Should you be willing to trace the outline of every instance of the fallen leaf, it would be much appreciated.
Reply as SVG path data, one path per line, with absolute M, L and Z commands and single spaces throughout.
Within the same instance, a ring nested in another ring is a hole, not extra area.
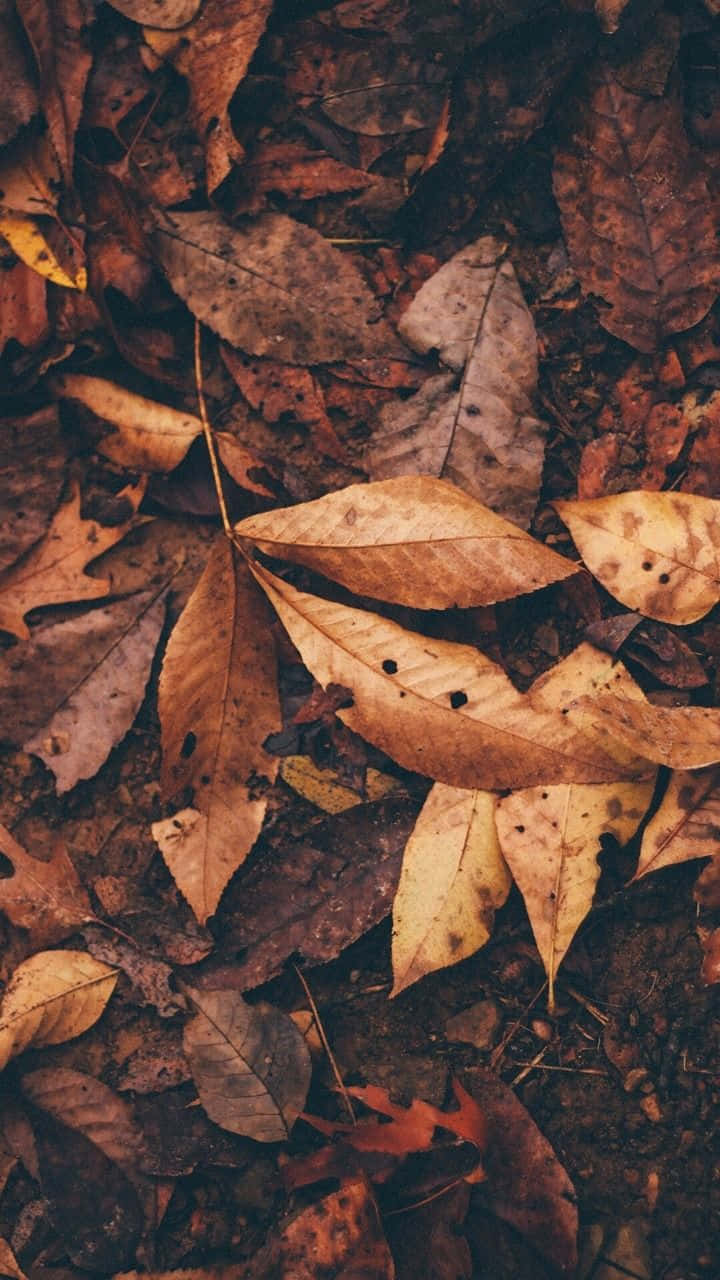
M 629 0 L 595 0 L 595 9 L 596 15 L 605 33 L 612 34 L 619 28 L 621 16 Z
M 720 502 L 713 499 L 677 492 L 654 493 L 640 490 L 586 501 L 556 501 L 553 505 L 569 530 L 589 570 L 612 595 L 628 607 L 663 622 L 685 625 L 702 618 L 720 599 L 720 581 L 717 564 L 717 549 L 720 544 Z
M 248 196 L 241 198 L 242 211 L 256 212 L 266 203 L 263 197 L 270 192 L 298 199 L 314 199 L 319 196 L 362 189 L 373 185 L 373 176 L 364 171 L 342 163 L 326 153 L 295 142 L 263 142 L 256 148 L 242 166 L 240 177 Z
M 251 516 L 237 524 L 235 533 L 267 554 L 300 563 L 339 582 L 356 593 L 423 609 L 483 605 L 535 590 L 576 573 L 578 568 L 453 486 L 429 476 L 408 476 L 362 485 L 353 485 L 310 502 Z
M 29 350 L 33 350 L 45 343 L 51 334 L 47 310 L 47 287 L 45 279 L 18 260 L 0 267 L 0 356 L 11 339 Z
M 52 405 L 40 409 L 29 415 L 0 421 L 3 444 L 3 462 L 0 468 L 0 570 L 5 570 L 44 535 L 62 489 L 66 458 L 56 406 Z
M 0 1004 L 0 1070 L 13 1057 L 28 1048 L 60 1043 L 78 1036 L 94 1024 L 101 1015 L 117 981 L 117 973 L 84 952 L 69 951 L 41 951 L 21 963 L 14 972 Z
M 496 909 L 505 902 L 512 882 L 502 856 L 495 829 L 495 797 L 488 792 L 464 790 L 436 783 L 430 792 L 405 849 L 400 879 L 393 906 L 392 966 L 394 978 L 393 997 L 428 973 L 461 961 L 479 950 L 490 938 Z
M 250 476 L 250 471 L 259 469 L 268 472 L 269 468 L 249 450 L 242 445 L 235 437 L 225 432 L 216 431 L 213 436 L 221 462 L 232 479 L 239 486 L 262 497 L 274 499 L 275 495 L 264 485 Z
M 197 317 L 227 341 L 256 356 L 271 354 L 273 358 L 299 364 L 317 363 L 361 356 L 397 354 L 380 319 L 377 306 L 355 266 L 318 233 L 282 214 L 266 213 L 244 229 L 231 228 L 217 212 L 168 214 L 153 238 L 158 258 L 173 288 Z
M 386 795 L 402 791 L 402 785 L 398 780 L 371 768 L 367 769 L 364 791 L 362 795 L 349 787 L 341 784 L 337 772 L 330 768 L 319 768 L 309 756 L 296 755 L 284 757 L 280 762 L 279 777 L 299 795 L 327 813 L 339 813 L 361 804 L 366 800 L 370 802 L 381 799 Z
M 360 1176 L 341 1178 L 340 1187 L 317 1202 L 303 1208 L 281 1229 L 277 1239 L 272 1238 L 249 1263 L 246 1272 L 235 1280 L 263 1280 L 270 1275 L 291 1277 L 295 1280 L 318 1280 L 322 1276 L 336 1276 L 341 1280 L 395 1280 L 395 1266 L 383 1233 L 379 1211 L 366 1179 Z
M 82 930 L 83 938 L 91 955 L 114 968 L 122 970 L 134 988 L 133 997 L 139 1006 L 145 1004 L 152 1005 L 163 1019 L 175 1017 L 184 1004 L 183 999 L 172 988 L 170 984 L 174 977 L 172 968 L 141 945 L 126 938 L 120 933 L 115 934 L 103 926 L 90 924 Z M 160 938 L 153 940 L 159 948 Z M 96 893 L 98 881 L 94 886 Z
M 381 416 L 381 425 L 372 442 L 369 457 L 370 475 L 379 479 L 400 474 L 430 472 L 446 478 L 516 524 L 527 527 L 537 506 L 543 465 L 546 428 L 534 415 L 531 402 L 537 385 L 537 344 L 533 320 L 504 247 L 492 237 L 483 237 L 455 255 L 424 283 L 399 322 L 399 333 L 412 348 L 424 354 L 437 348 L 442 362 L 462 375 L 459 391 L 449 390 L 444 405 L 441 399 L 429 424 L 420 416 L 408 424 L 413 402 L 406 404 L 399 419 L 390 405 Z
M 717 838 L 720 827 L 720 772 L 715 767 L 696 773 L 679 771 L 672 774 L 659 807 L 644 831 L 639 858 L 632 882 L 653 871 L 691 859 L 708 856 L 714 857 L 717 851 Z
M 331 86 L 321 99 L 322 111 L 336 124 L 349 131 L 372 136 L 410 132 L 417 129 L 432 128 L 440 117 L 446 92 L 447 70 L 439 60 L 418 58 L 398 43 L 388 42 L 370 48 L 350 48 L 341 52 L 335 63 Z
M 68 501 L 58 509 L 44 538 L 17 564 L 0 576 L 0 627 L 23 640 L 29 638 L 30 632 L 23 619 L 30 610 L 41 606 L 85 599 L 96 599 L 108 594 L 111 585 L 108 580 L 90 577 L 84 573 L 84 567 L 122 539 L 128 530 L 144 493 L 145 483 L 141 481 L 124 489 L 116 496 L 127 503 L 128 518 L 112 526 L 103 526 L 92 520 L 82 519 L 80 512 L 81 499 L 79 488 L 76 484 Z
M 267 803 L 260 779 L 274 780 L 279 762 L 259 745 L 281 726 L 272 642 L 265 606 L 237 552 L 223 534 L 212 549 L 204 572 L 171 635 L 160 675 L 158 701 L 163 747 L 162 784 L 168 797 L 193 786 L 196 817 L 191 827 L 175 827 L 178 817 L 154 825 L 153 831 L 177 884 L 202 924 L 214 913 L 228 880 L 248 855 L 261 827 Z
M 62 181 L 58 160 L 47 134 L 22 134 L 11 146 L 5 148 L 0 156 L 0 208 L 3 212 L 36 216 L 42 214 L 55 217 Z
M 62 842 L 56 840 L 50 861 L 43 861 L 30 855 L 4 827 L 0 826 L 0 852 L 11 865 L 13 874 L 0 878 L 0 908 L 16 926 L 27 929 L 33 946 L 42 947 L 61 940 L 94 917 L 88 895 Z
M 706 864 L 695 883 L 693 894 L 695 900 L 702 908 L 712 911 L 720 910 L 720 859 L 714 851 L 710 862 Z
M 75 133 L 81 116 L 84 91 L 92 60 L 89 36 L 94 10 L 88 0 L 16 0 L 16 8 L 34 55 L 38 71 L 40 105 L 46 117 L 50 138 L 58 159 L 66 186 L 72 188 Z
M 25 1274 L 21 1269 L 13 1252 L 9 1245 L 4 1239 L 0 1237 L 0 1273 L 5 1277 L 11 1277 L 15 1280 L 28 1280 Z
M 623 697 L 607 693 L 596 697 L 581 697 L 570 714 L 574 718 L 579 712 L 584 718 L 583 723 L 603 735 L 606 740 L 613 739 L 635 752 L 642 751 L 646 758 L 674 769 L 697 769 L 720 762 L 720 709 L 699 707 L 668 707 L 627 700 Z
M 689 689 L 700 688 L 708 683 L 709 676 L 693 650 L 677 635 L 661 624 L 645 619 L 632 635 L 625 650 L 627 656 L 653 674 L 659 681 L 676 689 Z
M 3 146 L 11 141 L 22 126 L 27 124 L 38 111 L 38 98 L 32 75 L 29 57 L 12 8 L 9 4 L 4 4 L 0 13 L 0 62 L 5 72 L 0 89 L 0 142 Z
M 347 1091 L 351 1096 L 389 1119 L 390 1123 L 384 1124 L 376 1120 L 365 1120 L 353 1125 L 326 1121 L 319 1117 L 304 1113 L 302 1118 L 327 1135 L 342 1134 L 344 1143 L 358 1151 L 378 1151 L 400 1156 L 430 1149 L 436 1128 L 441 1127 L 484 1150 L 486 1142 L 486 1128 L 483 1110 L 457 1080 L 452 1080 L 453 1093 L 459 1105 L 456 1111 L 444 1111 L 415 1097 L 407 1108 L 393 1103 L 387 1089 L 377 1086 L 348 1086 Z
M 193 19 L 203 0 L 108 0 L 112 7 L 139 24 L 144 24 L 164 30 L 183 27 Z
M 249 1006 L 236 990 L 187 990 L 197 1014 L 184 1028 L 184 1046 L 202 1106 L 210 1118 L 223 1128 L 261 1142 L 279 1142 L 287 1138 L 305 1102 L 311 1075 L 310 1054 L 304 1039 L 289 1016 L 265 1003 Z
M 328 415 L 322 388 L 309 370 L 269 359 L 252 359 L 222 343 L 221 350 L 222 359 L 245 398 L 269 423 L 295 421 L 306 427 L 312 440 L 321 452 L 342 461 L 347 461 L 345 448 L 337 435 Z
M 624 90 L 607 67 L 601 65 L 590 80 L 591 98 L 579 104 L 572 143 L 556 155 L 553 183 L 572 264 L 585 293 L 597 296 L 607 305 L 597 308 L 598 321 L 606 330 L 643 352 L 653 352 L 665 337 L 698 323 L 714 302 L 720 287 L 720 265 L 707 180 L 700 158 L 691 152 L 683 125 L 683 105 L 679 95 L 652 99 Z
M 349 727 L 409 769 L 454 786 L 495 790 L 538 782 L 599 781 L 628 777 L 628 767 L 620 768 L 607 753 L 575 727 L 560 712 L 537 710 L 517 691 L 499 666 L 470 646 L 428 638 L 375 615 L 301 592 L 257 565 L 251 567 L 312 674 L 324 685 L 335 682 L 353 690 L 354 706 L 337 712 Z
M 202 423 L 197 417 L 141 396 L 105 379 L 72 373 L 61 375 L 54 380 L 54 386 L 61 398 L 80 403 L 113 428 L 112 432 L 103 436 L 96 445 L 98 452 L 127 468 L 153 472 L 170 471 L 181 462 L 193 440 L 202 433 Z
M 37 273 L 57 285 L 67 288 L 83 291 L 87 288 L 87 274 L 84 266 L 79 266 L 73 277 L 68 273 L 57 257 L 38 223 L 27 215 L 0 213 L 0 234 L 7 242 L 20 260 Z
M 100 1081 L 82 1072 L 60 1067 L 50 1067 L 36 1070 L 21 1077 L 21 1088 L 24 1095 L 34 1105 L 53 1116 L 58 1122 L 82 1134 L 105 1154 L 108 1159 L 132 1176 L 138 1172 L 145 1148 L 144 1139 L 129 1103 Z

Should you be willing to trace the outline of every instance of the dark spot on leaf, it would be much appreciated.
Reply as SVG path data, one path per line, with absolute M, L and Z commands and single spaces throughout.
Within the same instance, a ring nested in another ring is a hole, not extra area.
M 648 561 L 644 561 L 642 564 L 642 569 L 645 571 L 649 571 L 653 568 L 652 562 Z
M 385 673 L 389 675 L 394 675 L 397 671 L 397 663 L 391 659 L 385 659 L 382 663 L 382 668 Z
M 667 573 L 661 573 L 658 580 L 662 584 L 667 584 L 670 579 L 670 575 Z
M 197 744 L 197 740 L 196 736 L 193 732 L 189 732 L 186 736 L 182 746 L 180 754 L 183 759 L 188 759 L 193 753 Z
M 15 873 L 15 869 L 11 860 L 4 853 L 0 852 L 0 880 L 11 878 Z
M 447 936 L 448 945 L 451 951 L 454 952 L 458 950 L 462 943 L 462 937 L 458 934 L 450 931 Z
M 200 780 L 202 785 L 205 786 L 209 785 L 211 779 L 210 775 L 203 774 Z
M 522 834 L 526 831 L 524 825 L 519 825 L 515 827 L 515 829 L 518 833 Z
M 465 692 L 461 690 L 450 693 L 450 704 L 453 709 L 457 709 L 463 706 L 468 702 L 468 698 Z

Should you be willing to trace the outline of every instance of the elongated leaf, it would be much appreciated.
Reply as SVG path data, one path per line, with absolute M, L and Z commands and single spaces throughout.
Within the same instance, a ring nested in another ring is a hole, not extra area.
M 488 792 L 458 789 L 438 783 L 430 791 L 405 850 L 401 875 L 393 907 L 392 957 L 395 995 L 426 974 L 467 958 L 489 941 L 496 909 L 504 903 L 512 883 L 498 844 L 494 817 L 495 797 Z
M 45 951 L 37 953 L 21 964 L 13 974 L 0 1006 L 0 1069 L 12 1058 L 27 1048 L 59 1043 L 76 1037 L 89 1028 L 100 1017 L 116 983 L 118 973 L 82 951 Z
M 268 554 L 301 563 L 340 582 L 354 592 L 420 608 L 483 605 L 537 589 L 576 572 L 576 566 L 554 553 L 453 486 L 427 476 L 397 478 L 366 485 L 353 485 L 310 502 L 249 517 L 236 526 L 237 532 Z
M 660 621 L 686 625 L 703 617 L 720 599 L 720 575 L 718 571 L 718 552 L 720 548 L 720 501 L 685 493 L 633 491 L 622 494 L 576 502 L 560 501 L 553 504 L 567 526 L 588 568 L 609 592 L 628 607 Z
M 62 490 L 66 450 L 63 440 L 56 405 L 50 405 L 26 416 L 0 420 L 3 445 L 3 464 L 0 470 L 0 571 L 7 569 L 45 533 Z M 0 336 L 0 346 L 4 346 L 4 339 Z
M 17 256 L 30 268 L 53 283 L 65 288 L 85 291 L 87 287 L 87 273 L 84 266 L 78 267 L 74 275 L 70 275 L 61 264 L 44 235 L 39 225 L 29 215 L 0 213 L 0 234 L 8 243 Z
M 96 446 L 99 452 L 126 467 L 147 471 L 169 471 L 179 464 L 192 442 L 202 431 L 201 419 L 139 395 L 106 379 L 71 373 L 57 377 L 54 385 L 60 396 L 82 404 L 100 418 L 112 424 L 115 430 L 101 439 Z
M 353 689 L 354 705 L 337 713 L 345 723 L 406 767 L 457 787 L 494 789 L 548 781 L 596 781 L 628 776 L 628 766 L 620 767 L 602 747 L 569 724 L 560 712 L 535 710 L 528 698 L 518 693 L 499 666 L 469 646 L 423 637 L 375 615 L 301 592 L 256 565 L 253 570 L 308 667 L 323 685 L 334 682 Z M 645 766 L 636 762 L 633 776 Z
M 202 924 L 215 910 L 228 880 L 250 851 L 262 824 L 267 802 L 262 790 L 262 779 L 274 780 L 279 760 L 265 752 L 260 744 L 281 725 L 276 683 L 274 654 L 265 605 L 238 554 L 223 535 L 213 548 L 203 574 L 169 640 L 160 679 L 158 704 L 162 728 L 163 756 L 162 783 L 168 797 L 190 786 L 194 788 L 194 811 L 200 815 L 191 825 L 174 828 L 177 836 L 169 856 L 167 836 L 172 836 L 176 818 L 156 825 L 154 831 L 179 887 Z
M 68 187 L 72 187 L 75 132 L 81 116 L 84 92 L 91 63 L 89 32 L 93 11 L 87 0 L 16 0 L 16 9 L 24 27 L 37 64 L 40 102 L 47 121 L 49 135 L 60 164 L 63 178 Z
M 22 1093 L 36 1106 L 47 1112 L 64 1125 L 81 1133 L 97 1146 L 113 1162 L 132 1176 L 138 1173 L 145 1146 L 143 1136 L 129 1103 L 100 1081 L 82 1072 L 64 1068 L 53 1067 L 39 1069 L 23 1076 L 21 1082 Z
M 718 831 L 720 827 L 720 772 L 716 767 L 696 773 L 680 771 L 673 773 L 659 808 L 644 830 L 638 863 L 633 877 L 634 881 L 653 871 L 688 860 L 706 856 L 715 857 L 718 850 Z
M 284 1141 L 305 1103 L 311 1075 L 310 1055 L 305 1040 L 290 1017 L 266 1004 L 251 1006 L 234 990 L 189 991 L 197 1013 L 184 1030 L 184 1046 L 202 1105 L 211 1119 L 225 1129 L 264 1142 Z
M 613 738 L 634 752 L 642 751 L 646 758 L 674 769 L 697 769 L 720 762 L 720 709 L 694 706 L 671 708 L 633 701 L 609 693 L 591 698 L 580 698 L 571 714 L 574 719 L 579 712 L 583 717 L 583 722 L 605 736 L 606 742 Z
M 38 947 L 59 941 L 73 932 L 82 924 L 94 918 L 89 898 L 62 843 L 58 841 L 54 846 L 51 860 L 46 862 L 32 856 L 0 825 L 0 852 L 12 865 L 12 875 L 0 878 L 0 908 L 14 924 L 28 930 L 33 944 Z

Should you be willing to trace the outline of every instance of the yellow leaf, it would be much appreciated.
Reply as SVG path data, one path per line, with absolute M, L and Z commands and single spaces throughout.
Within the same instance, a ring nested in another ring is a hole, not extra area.
M 647 874 L 665 867 L 696 858 L 716 855 L 718 851 L 718 831 L 720 827 L 720 772 L 716 767 L 695 773 L 681 771 L 673 773 L 659 807 L 644 831 L 638 864 L 633 878 L 634 882 Z
M 54 386 L 61 397 L 80 402 L 99 417 L 113 424 L 116 430 L 102 438 L 96 446 L 99 452 L 126 467 L 149 471 L 170 471 L 180 463 L 194 439 L 203 431 L 200 418 L 136 394 L 108 380 L 81 374 L 69 373 L 54 379 Z
M 56 284 L 68 288 L 85 291 L 87 287 L 87 273 L 84 266 L 79 268 L 74 278 L 69 275 L 61 265 L 52 249 L 34 220 L 28 215 L 0 213 L 0 232 L 18 257 L 30 268 Z
M 13 974 L 0 1006 L 0 1070 L 13 1057 L 31 1046 L 35 1048 L 60 1043 L 78 1036 L 95 1023 L 102 1013 L 116 983 L 118 972 L 84 952 L 78 951 L 42 951 L 20 964 Z
M 496 908 L 502 905 L 510 891 L 511 879 L 501 853 L 494 822 L 495 797 L 488 792 L 456 788 L 437 783 L 429 793 L 404 852 L 401 875 L 393 907 L 392 961 L 394 978 L 393 997 L 429 972 L 457 963 L 481 948 L 490 937 Z
M 577 567 L 448 482 L 427 476 L 404 476 L 363 485 L 353 485 L 308 503 L 251 516 L 236 525 L 237 533 L 269 555 L 298 562 L 339 582 L 355 593 L 420 608 L 484 605 L 536 590 L 576 572 Z
M 658 620 L 675 624 L 689 624 L 703 617 L 720 599 L 720 576 L 717 565 L 720 548 L 720 501 L 684 493 L 635 491 L 608 497 L 574 502 L 557 501 L 553 504 L 570 531 L 588 569 L 614 597 L 630 608 Z
M 692 769 L 701 768 L 720 762 L 720 709 L 694 706 L 670 708 L 631 700 L 605 692 L 597 697 L 580 697 L 571 712 L 571 718 L 588 726 L 604 736 L 610 750 L 613 739 L 635 752 L 642 752 L 646 758 L 674 769 Z
M 366 801 L 378 800 L 393 792 L 401 791 L 402 787 L 398 780 L 371 768 L 367 769 L 364 796 L 339 782 L 337 773 L 332 769 L 318 767 L 308 756 L 294 755 L 285 757 L 280 762 L 279 775 L 285 783 L 311 803 L 328 813 L 338 813 Z

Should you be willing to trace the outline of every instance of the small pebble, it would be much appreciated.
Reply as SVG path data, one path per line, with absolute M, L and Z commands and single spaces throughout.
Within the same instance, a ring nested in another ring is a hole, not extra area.
M 533 1019 L 531 1023 L 531 1028 L 534 1034 L 540 1039 L 546 1042 L 550 1042 L 554 1036 L 554 1029 L 552 1025 L 545 1020 L 539 1019 Z
M 640 1108 L 651 1123 L 658 1123 L 662 1121 L 663 1115 L 656 1094 L 651 1094 L 641 1098 L 640 1103 Z
M 447 1039 L 456 1042 L 468 1043 L 481 1050 L 490 1049 L 495 1042 L 501 1022 L 501 1016 L 496 1002 L 490 998 L 478 1002 L 448 1020 L 445 1028 Z

